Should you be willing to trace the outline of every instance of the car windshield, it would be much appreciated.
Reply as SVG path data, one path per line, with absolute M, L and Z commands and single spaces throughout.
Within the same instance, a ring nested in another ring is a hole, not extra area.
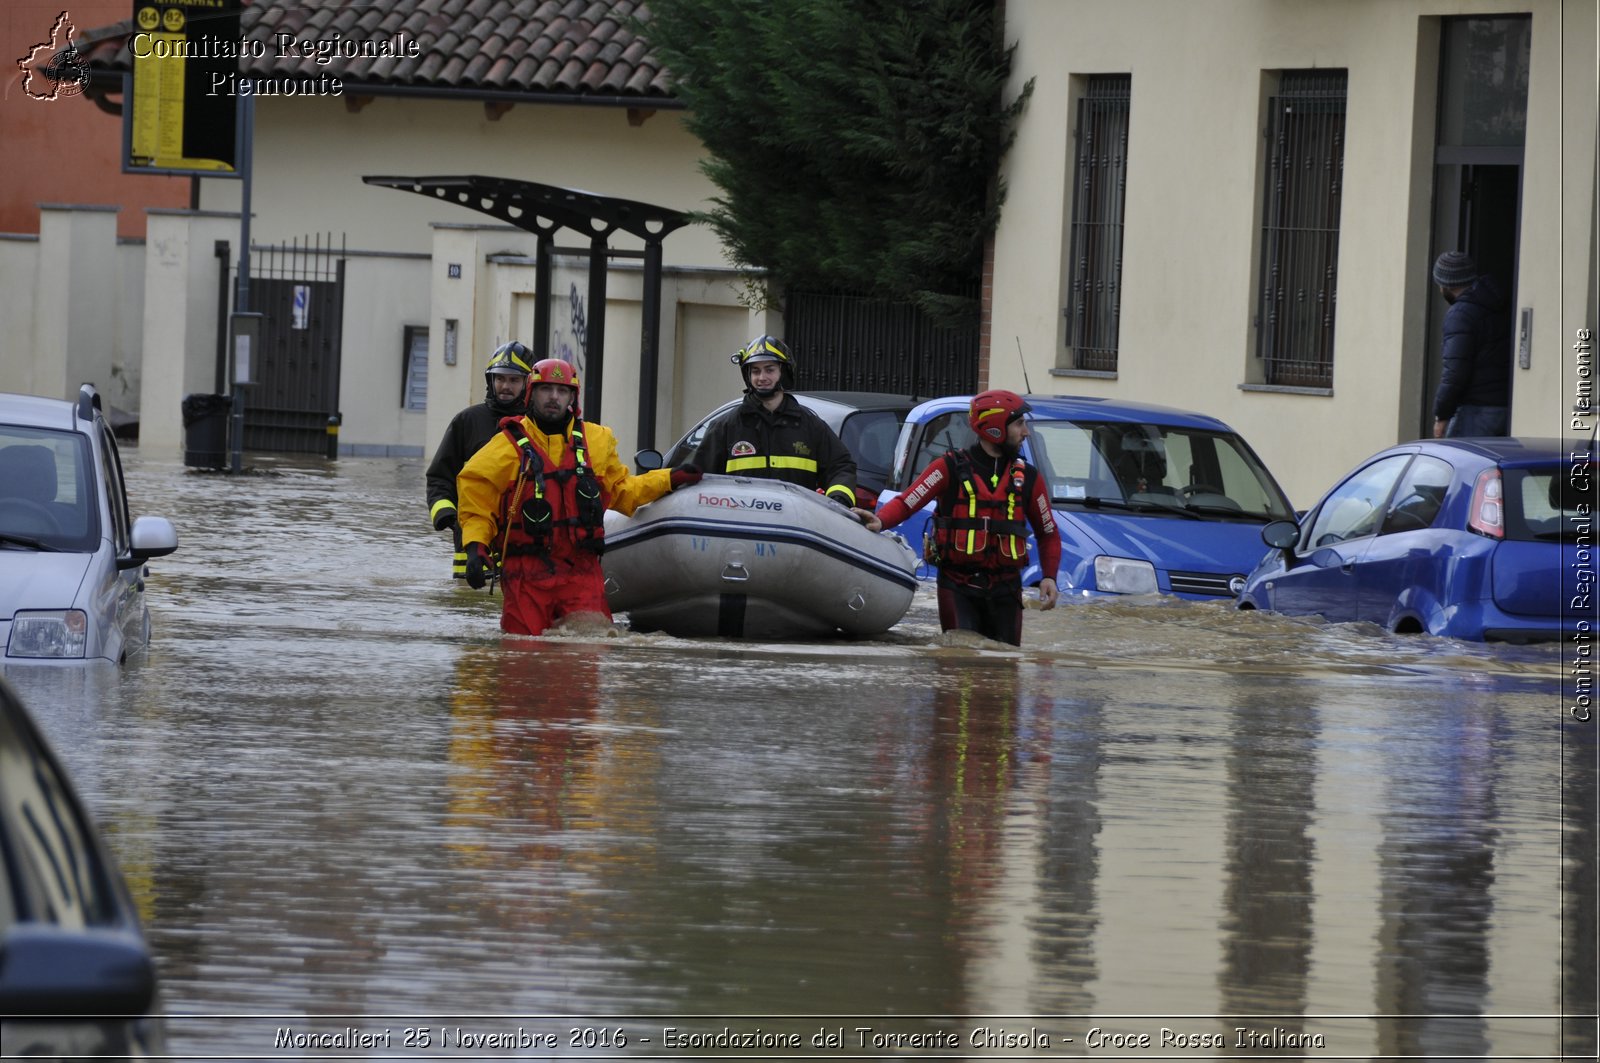
M 1048 482 L 1054 504 L 1214 518 L 1267 521 L 1293 518 L 1292 510 L 1276 483 L 1241 438 L 1231 433 L 1144 423 L 1055 420 L 1031 420 L 1030 425 L 1032 458 Z
M 99 539 L 98 508 L 94 503 L 88 438 L 78 433 L 0 424 L 0 549 L 33 549 L 79 551 L 93 550 Z
M 1537 468 L 1514 468 L 1504 470 L 1505 490 L 1505 539 L 1515 541 L 1573 541 L 1581 535 L 1593 536 L 1595 486 L 1593 465 L 1580 462 Z

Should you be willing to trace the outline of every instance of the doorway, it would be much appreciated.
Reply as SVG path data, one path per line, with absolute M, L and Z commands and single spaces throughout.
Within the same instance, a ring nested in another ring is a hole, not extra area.
M 1493 275 L 1505 290 L 1515 336 L 1514 305 L 1517 281 L 1523 156 L 1532 19 L 1526 15 L 1491 18 L 1455 18 L 1442 20 L 1439 103 L 1435 157 L 1433 237 L 1427 267 L 1444 250 L 1464 250 L 1476 260 L 1480 273 Z M 1416 426 L 1418 437 L 1431 435 L 1433 401 L 1441 373 L 1442 318 L 1447 305 L 1430 282 L 1425 377 Z M 1508 360 L 1515 358 L 1514 341 L 1505 354 Z

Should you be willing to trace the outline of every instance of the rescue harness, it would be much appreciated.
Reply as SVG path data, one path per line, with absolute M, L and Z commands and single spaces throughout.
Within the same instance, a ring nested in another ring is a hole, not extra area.
M 951 484 L 939 499 L 939 510 L 932 519 L 932 534 L 925 546 L 925 555 L 932 564 L 966 568 L 995 569 L 1020 569 L 1026 565 L 1029 527 L 1022 510 L 1027 467 L 1020 456 L 996 471 L 993 484 L 978 474 L 968 450 L 950 450 L 943 456 L 952 474 Z M 946 502 L 953 502 L 949 514 L 945 513 Z
M 550 557 L 552 540 L 563 537 L 583 549 L 599 553 L 603 548 L 605 506 L 600 483 L 589 461 L 582 419 L 574 416 L 569 447 L 559 466 L 552 465 L 547 455 L 529 437 L 520 418 L 507 418 L 500 423 L 505 436 L 515 445 L 518 456 L 518 473 L 511 491 L 503 496 L 500 520 L 502 531 L 501 557 L 529 556 Z

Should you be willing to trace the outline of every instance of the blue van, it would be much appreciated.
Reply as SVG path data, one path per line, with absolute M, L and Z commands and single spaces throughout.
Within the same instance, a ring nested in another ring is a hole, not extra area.
M 1198 413 L 1102 398 L 1027 395 L 1029 435 L 1022 455 L 1039 469 L 1048 487 L 1063 549 L 1057 584 L 1063 598 L 1163 594 L 1198 600 L 1232 599 L 1267 550 L 1260 536 L 1264 525 L 1296 516 L 1284 492 L 1246 441 L 1220 420 Z M 897 441 L 893 467 L 879 504 L 903 491 L 936 456 L 976 442 L 967 418 L 971 396 L 950 396 L 923 402 L 910 411 Z M 920 553 L 934 507 L 928 506 L 895 529 Z M 1041 580 L 1035 544 L 1030 540 L 1030 564 L 1023 577 L 1026 586 Z M 921 576 L 933 578 L 932 566 L 923 566 Z

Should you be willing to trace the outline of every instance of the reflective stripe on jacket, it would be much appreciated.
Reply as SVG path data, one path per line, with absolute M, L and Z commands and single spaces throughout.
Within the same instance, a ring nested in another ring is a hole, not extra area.
M 848 504 L 855 504 L 856 464 L 848 449 L 825 421 L 786 392 L 776 411 L 769 411 L 754 393 L 748 393 L 742 403 L 712 423 L 690 460 L 705 472 L 738 475 L 789 482 L 803 488 L 843 495 Z

